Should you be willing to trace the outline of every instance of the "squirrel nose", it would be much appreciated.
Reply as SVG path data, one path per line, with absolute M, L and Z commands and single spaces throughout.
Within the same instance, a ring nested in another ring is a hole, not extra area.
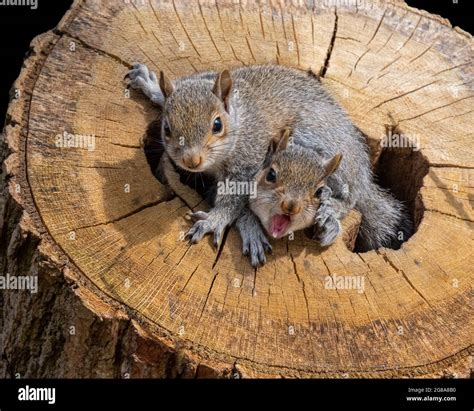
M 284 200 L 281 204 L 281 208 L 284 213 L 290 215 L 294 215 L 300 213 L 300 212 L 302 208 L 300 203 L 292 200 L 288 201 Z
M 192 169 L 198 167 L 202 162 L 202 158 L 200 154 L 190 154 L 183 156 L 182 160 L 185 165 L 189 168 Z

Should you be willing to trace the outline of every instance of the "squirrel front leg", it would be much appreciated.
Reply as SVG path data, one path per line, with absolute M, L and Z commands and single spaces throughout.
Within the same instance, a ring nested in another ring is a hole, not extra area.
M 265 253 L 271 251 L 272 249 L 258 219 L 248 207 L 248 199 L 246 195 L 230 194 L 223 194 L 218 191 L 215 200 L 215 206 L 208 212 L 200 211 L 188 214 L 195 223 L 186 235 L 193 244 L 199 242 L 206 233 L 214 232 L 214 246 L 218 247 L 221 242 L 223 233 L 226 227 L 235 221 L 241 237 L 243 254 L 249 256 L 252 266 L 264 265 L 266 261 Z M 241 181 L 236 178 L 232 181 Z
M 227 226 L 233 223 L 245 207 L 246 200 L 246 196 L 239 195 L 225 194 L 217 193 L 214 206 L 208 213 L 200 211 L 195 213 L 191 213 L 190 216 L 195 222 L 193 226 L 185 236 L 189 239 L 191 243 L 197 243 L 208 233 L 214 233 L 213 245 L 217 248 L 221 243 L 224 231 Z
M 164 96 L 161 90 L 156 74 L 152 71 L 149 70 L 147 66 L 143 64 L 135 63 L 130 71 L 126 74 L 125 79 L 130 79 L 128 86 L 134 89 L 138 89 L 142 91 L 153 103 L 158 105 L 162 107 L 164 103 Z
M 255 267 L 266 263 L 265 252 L 271 252 L 272 248 L 263 230 L 257 217 L 243 204 L 234 203 L 232 207 L 224 207 L 218 196 L 216 199 L 216 206 L 208 212 L 198 211 L 190 214 L 190 217 L 196 222 L 186 235 L 193 244 L 200 241 L 205 234 L 210 232 L 214 232 L 214 246 L 218 247 L 221 242 L 223 233 L 226 227 L 236 220 L 236 226 L 239 231 L 242 241 L 242 248 L 244 256 L 249 256 L 252 266 Z M 240 216 L 236 212 L 242 205 L 245 206 L 241 209 Z M 239 216 L 235 219 L 235 215 Z
M 339 199 L 332 196 L 332 192 L 330 188 L 326 186 L 321 196 L 321 202 L 317 212 L 315 220 L 316 226 L 316 231 L 313 238 L 318 240 L 321 246 L 325 247 L 331 245 L 337 238 L 341 231 L 341 227 L 340 220 L 346 216 L 349 211 L 354 207 L 349 197 Z
M 252 266 L 262 265 L 266 263 L 266 258 L 265 253 L 273 250 L 264 232 L 258 219 L 248 207 L 245 207 L 236 222 L 236 226 L 238 229 L 242 239 L 243 254 L 247 256 L 248 255 L 251 261 Z

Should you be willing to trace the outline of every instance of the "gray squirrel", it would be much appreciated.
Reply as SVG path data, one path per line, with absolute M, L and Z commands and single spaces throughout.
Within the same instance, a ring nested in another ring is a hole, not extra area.
M 294 137 L 290 138 L 291 130 L 285 127 L 281 137 L 272 141 L 267 157 L 261 169 L 255 177 L 257 195 L 249 200 L 251 210 L 257 215 L 268 234 L 274 238 L 280 238 L 289 234 L 316 225 L 327 226 L 327 235 L 320 239 L 321 246 L 326 246 L 332 243 L 340 232 L 340 219 L 345 216 L 347 207 L 338 207 L 339 203 L 332 197 L 332 190 L 329 186 L 329 177 L 335 173 L 339 167 L 343 156 L 339 153 L 329 159 L 325 159 L 314 151 L 294 144 Z
M 295 130 L 284 129 L 281 137 L 272 142 L 265 161 L 255 178 L 257 185 L 257 196 L 250 199 L 250 208 L 257 215 L 268 234 L 275 238 L 279 238 L 296 231 L 315 226 L 314 236 L 320 239 L 320 246 L 328 246 L 336 239 L 341 230 L 340 220 L 353 208 L 358 209 L 362 214 L 358 251 L 365 251 L 383 246 L 397 248 L 411 233 L 411 221 L 401 203 L 373 182 L 363 168 L 356 170 L 344 161 L 342 153 L 338 153 L 329 158 L 321 155 L 322 150 L 316 151 L 319 145 L 314 145 L 315 131 L 305 122 L 296 125 Z M 324 226 L 325 233 L 321 238 L 318 230 Z M 353 171 L 361 171 L 359 178 L 354 178 Z M 380 224 L 380 215 L 385 218 L 384 223 Z
M 200 73 L 170 81 L 161 71 L 160 79 L 144 65 L 136 63 L 126 76 L 132 88 L 139 89 L 154 103 L 162 107 L 161 132 L 166 151 L 160 163 L 165 179 L 171 164 L 190 172 L 203 172 L 214 177 L 215 181 L 250 182 L 262 168 L 268 156 L 268 149 L 282 131 L 289 127 L 295 135 L 295 143 L 328 158 L 340 153 L 344 158 L 344 179 L 339 179 L 340 172 L 331 176 L 332 202 L 327 201 L 314 224 L 318 225 L 319 241 L 326 245 L 333 242 L 340 230 L 340 225 L 335 229 L 335 208 L 343 205 L 345 210 L 355 207 L 362 212 L 363 220 L 360 232 L 364 249 L 370 249 L 390 245 L 398 233 L 398 229 L 409 219 L 402 204 L 377 186 L 373 181 L 366 145 L 362 136 L 345 113 L 329 95 L 315 76 L 298 70 L 276 65 L 264 65 L 240 67 L 230 71 Z M 191 214 L 194 224 L 186 235 L 192 243 L 199 242 L 206 233 L 214 233 L 214 245 L 219 245 L 226 227 L 235 222 L 243 241 L 243 252 L 250 255 L 252 265 L 265 264 L 265 252 L 271 251 L 271 246 L 258 218 L 249 208 L 249 196 L 217 194 L 213 208 L 208 212 L 199 211 Z M 302 179 L 312 179 L 311 175 L 301 175 Z

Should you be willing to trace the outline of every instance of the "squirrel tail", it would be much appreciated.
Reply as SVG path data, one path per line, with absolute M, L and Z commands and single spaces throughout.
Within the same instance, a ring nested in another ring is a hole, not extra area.
M 356 207 L 362 214 L 362 219 L 356 244 L 356 251 L 363 252 L 382 247 L 386 247 L 394 249 L 399 249 L 402 243 L 407 240 L 413 232 L 413 222 L 404 204 L 395 198 L 387 191 L 372 182 L 369 187 L 368 193 L 363 200 L 358 203 Z

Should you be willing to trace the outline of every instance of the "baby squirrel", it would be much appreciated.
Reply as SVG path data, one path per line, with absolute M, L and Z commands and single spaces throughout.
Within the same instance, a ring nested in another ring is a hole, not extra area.
M 335 199 L 324 208 L 330 213 L 342 202 L 345 209 L 357 206 L 370 220 L 360 229 L 368 249 L 388 245 L 397 234 L 398 227 L 405 219 L 403 205 L 373 184 L 366 144 L 362 136 L 342 109 L 327 93 L 317 78 L 298 70 L 275 65 L 246 66 L 229 71 L 200 73 L 170 81 L 161 71 L 159 82 L 156 75 L 141 64 L 135 64 L 127 76 L 132 88 L 139 89 L 162 109 L 162 135 L 166 152 L 162 166 L 165 177 L 170 161 L 180 168 L 193 172 L 203 172 L 212 176 L 216 181 L 251 182 L 264 163 L 270 143 L 287 126 L 293 130 L 296 144 L 313 150 L 322 156 L 329 157 L 339 153 L 345 157 L 344 179 L 331 176 Z M 198 242 L 207 233 L 214 233 L 214 244 L 219 245 L 225 228 L 235 221 L 243 241 L 243 254 L 250 254 L 252 265 L 264 264 L 266 251 L 271 251 L 271 246 L 256 216 L 249 208 L 248 196 L 217 193 L 214 206 L 208 213 L 202 212 L 193 213 L 194 224 L 187 234 L 192 242 Z M 319 226 L 321 244 L 330 243 L 334 236 L 330 218 L 321 218 Z M 363 197 L 363 202 L 356 204 Z
M 343 156 L 339 153 L 328 159 L 320 155 L 317 151 L 305 146 L 306 133 L 312 133 L 299 124 L 290 138 L 291 130 L 287 128 L 283 130 L 281 138 L 273 141 L 261 170 L 257 174 L 255 178 L 257 185 L 257 196 L 250 200 L 250 208 L 257 215 L 268 234 L 275 238 L 280 238 L 290 233 L 315 225 L 315 238 L 319 238 L 321 246 L 327 246 L 334 242 L 341 230 L 340 221 L 353 207 L 362 213 L 359 241 L 356 247 L 360 252 L 383 246 L 398 248 L 411 232 L 411 221 L 401 203 L 369 179 L 370 174 L 364 173 L 355 179 L 350 168 L 343 162 Z M 386 219 L 381 223 L 380 216 Z M 400 239 L 397 231 L 403 234 Z M 352 195 L 348 192 L 351 186 Z
M 328 177 L 338 169 L 342 159 L 341 155 L 337 154 L 330 159 L 325 159 L 313 151 L 294 144 L 289 138 L 291 131 L 287 127 L 283 132 L 281 138 L 272 142 L 265 162 L 261 171 L 256 175 L 255 180 L 257 184 L 257 196 L 249 200 L 251 210 L 257 215 L 268 234 L 275 238 L 280 238 L 288 234 L 317 224 L 328 229 L 325 236 L 320 239 L 321 246 L 327 246 L 335 240 L 340 231 L 339 219 L 344 215 L 337 215 L 336 210 L 330 213 L 324 212 L 332 193 L 327 184 Z

